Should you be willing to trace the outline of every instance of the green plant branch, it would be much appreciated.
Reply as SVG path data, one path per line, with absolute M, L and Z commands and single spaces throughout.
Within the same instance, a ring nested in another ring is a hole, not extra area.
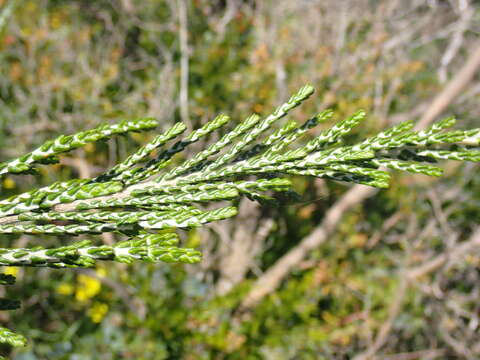
M 442 170 L 437 164 L 439 160 L 480 161 L 480 129 L 464 130 L 447 130 L 456 123 L 452 118 L 442 120 L 422 131 L 414 131 L 412 122 L 402 123 L 355 144 L 344 144 L 344 137 L 365 119 L 366 113 L 360 110 L 303 144 L 292 146 L 313 127 L 333 117 L 331 109 L 321 112 L 300 125 L 291 120 L 269 132 L 273 126 L 313 93 L 313 87 L 306 85 L 265 119 L 254 114 L 225 134 L 217 141 L 195 155 L 176 164 L 174 156 L 190 145 L 227 125 L 231 118 L 222 114 L 168 147 L 168 142 L 178 138 L 186 129 L 185 124 L 177 123 L 108 171 L 93 179 L 78 179 L 57 183 L 17 195 L 0 201 L 0 234 L 45 234 L 62 235 L 97 234 L 113 232 L 128 236 L 130 240 L 110 246 L 92 244 L 90 240 L 52 249 L 37 248 L 0 249 L 0 265 L 11 266 L 90 267 L 100 260 L 131 262 L 136 260 L 193 263 L 201 260 L 197 250 L 177 247 L 178 237 L 173 231 L 177 228 L 188 229 L 235 216 L 237 200 L 243 196 L 263 202 L 275 201 L 271 193 L 284 192 L 287 196 L 292 193 L 290 181 L 281 176 L 290 175 L 311 176 L 384 188 L 389 186 L 391 175 L 386 169 L 391 169 L 440 177 Z M 95 129 L 68 136 L 62 135 L 23 156 L 0 165 L 0 175 L 30 173 L 35 171 L 35 165 L 58 162 L 58 155 L 95 141 L 105 140 L 115 135 L 136 131 L 150 130 L 158 124 L 154 119 L 142 119 L 134 121 L 125 121 L 116 125 L 103 125 Z M 21 338 L 5 329 L 0 331 L 0 341 L 19 345 Z M 218 203 L 207 211 L 198 206 L 205 204 Z M 16 305 L 6 300 L 1 302 L 6 309 Z M 2 277 L 1 284 L 12 284 L 12 279 Z

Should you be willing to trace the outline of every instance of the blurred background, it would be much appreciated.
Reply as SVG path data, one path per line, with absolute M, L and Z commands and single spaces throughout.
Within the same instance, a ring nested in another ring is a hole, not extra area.
M 17 285 L 0 291 L 23 300 L 21 310 L 0 314 L 0 322 L 28 336 L 29 346 L 10 352 L 11 359 L 157 359 L 480 359 L 480 181 L 478 164 L 444 163 L 445 176 L 438 179 L 396 173 L 390 189 L 380 191 L 329 181 L 301 178 L 293 179 L 302 198 L 296 203 L 271 209 L 242 199 L 238 217 L 182 234 L 185 246 L 201 248 L 205 259 L 197 265 L 104 264 L 93 270 L 3 269 L 18 276 Z M 163 130 L 180 119 L 194 129 L 222 111 L 240 121 L 253 112 L 265 115 L 306 82 L 315 86 L 316 93 L 290 116 L 301 121 L 324 108 L 334 108 L 337 120 L 363 107 L 370 116 L 349 140 L 354 141 L 404 120 L 419 120 L 423 126 L 449 114 L 458 117 L 458 128 L 479 127 L 480 2 L 471 0 L 168 0 L 69 1 L 59 0 L 0 0 L 0 160 L 19 156 L 52 137 L 93 127 L 102 122 L 150 116 L 160 119 Z M 62 159 L 62 164 L 44 167 L 40 175 L 4 178 L 1 196 L 15 194 L 60 179 L 95 176 L 153 137 L 152 133 L 136 135 L 88 146 Z M 68 244 L 69 238 L 12 236 L 1 240 L 10 247 Z M 98 240 L 112 244 L 116 237 L 108 235 Z

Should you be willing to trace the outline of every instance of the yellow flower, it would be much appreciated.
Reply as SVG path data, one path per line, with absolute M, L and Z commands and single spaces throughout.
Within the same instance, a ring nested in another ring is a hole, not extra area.
M 11 189 L 15 188 L 16 184 L 14 180 L 12 178 L 8 177 L 4 179 L 3 183 L 3 187 L 6 189 Z
M 96 295 L 101 291 L 101 282 L 97 279 L 87 275 L 81 274 L 77 277 L 78 285 L 75 293 L 75 297 L 77 301 L 81 302 L 85 302 Z
M 98 302 L 94 302 L 92 306 L 89 309 L 87 313 L 93 322 L 97 323 L 101 322 L 107 313 L 109 308 L 107 304 Z
M 9 275 L 15 276 L 16 277 L 18 275 L 19 269 L 18 267 L 6 267 L 4 270 L 4 274 Z

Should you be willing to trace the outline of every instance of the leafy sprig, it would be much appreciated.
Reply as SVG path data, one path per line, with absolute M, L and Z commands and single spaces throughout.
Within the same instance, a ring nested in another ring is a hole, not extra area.
M 359 111 L 303 143 L 298 142 L 312 128 L 331 119 L 333 112 L 328 110 L 319 113 L 301 125 L 291 120 L 273 129 L 278 122 L 313 93 L 313 87 L 306 85 L 264 119 L 255 114 L 223 134 L 218 141 L 189 158 L 176 162 L 174 157 L 190 145 L 227 125 L 231 118 L 222 114 L 168 147 L 169 142 L 179 137 L 187 129 L 183 123 L 177 123 L 108 171 L 93 179 L 77 179 L 58 183 L 0 200 L 0 233 L 72 235 L 112 232 L 127 236 L 128 240 L 109 246 L 98 244 L 91 240 L 51 249 L 39 247 L 15 249 L 7 248 L 0 249 L 0 266 L 90 267 L 100 260 L 127 262 L 137 261 L 194 263 L 201 260 L 199 251 L 179 247 L 175 228 L 188 229 L 237 215 L 236 202 L 242 195 L 260 201 L 276 201 L 268 193 L 283 192 L 290 195 L 291 183 L 284 175 L 311 176 L 384 188 L 388 187 L 391 177 L 389 169 L 440 177 L 442 169 L 437 166 L 439 160 L 480 161 L 480 129 L 464 130 L 447 130 L 455 124 L 454 118 L 442 120 L 421 131 L 413 130 L 413 122 L 402 123 L 355 144 L 344 144 L 344 138 L 366 118 L 365 112 Z M 153 119 L 141 119 L 101 127 L 73 135 L 62 135 L 19 158 L 0 164 L 0 175 L 30 173 L 37 165 L 57 162 L 59 155 L 94 141 L 105 140 L 115 135 L 152 129 L 159 124 Z M 0 327 L 0 341 L 16 346 L 24 344 L 24 337 Z M 19 304 L 5 299 L 1 303 L 4 308 L 14 308 Z M 14 278 L 2 275 L 0 284 L 13 284 Z M 207 203 L 208 209 L 201 209 Z
M 94 129 L 78 133 L 74 135 L 61 135 L 55 139 L 47 142 L 33 151 L 9 162 L 0 164 L 0 174 L 13 173 L 22 173 L 34 171 L 33 164 L 49 164 L 58 162 L 57 154 L 68 152 L 72 150 L 83 146 L 88 143 L 95 142 L 108 138 L 116 134 L 124 134 L 128 132 L 150 130 L 158 125 L 156 120 L 151 118 L 146 118 L 133 121 L 124 121 L 114 125 L 104 124 Z

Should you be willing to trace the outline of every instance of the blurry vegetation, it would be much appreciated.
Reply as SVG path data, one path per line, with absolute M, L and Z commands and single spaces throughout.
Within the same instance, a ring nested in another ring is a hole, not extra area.
M 1 291 L 24 300 L 22 310 L 0 314 L 3 322 L 29 337 L 29 345 L 10 354 L 14 360 L 47 359 L 351 359 L 368 349 L 375 350 L 371 358 L 386 359 L 428 359 L 476 359 L 480 357 L 479 332 L 480 253 L 478 244 L 405 283 L 406 273 L 433 259 L 452 253 L 473 236 L 480 221 L 480 182 L 478 165 L 451 163 L 440 180 L 417 175 L 396 175 L 396 184 L 348 210 L 333 235 L 307 256 L 282 282 L 279 288 L 245 311 L 240 305 L 254 281 L 319 225 L 327 211 L 348 190 L 344 184 L 295 178 L 296 187 L 303 196 L 297 204 L 274 208 L 261 208 L 246 201 L 239 205 L 245 216 L 183 235 L 186 247 L 200 246 L 206 257 L 200 265 L 115 264 L 89 271 L 19 269 L 17 284 Z M 371 114 L 368 123 L 355 134 L 362 137 L 403 120 L 418 119 L 467 59 L 480 32 L 479 2 L 464 0 L 312 1 L 265 0 L 188 1 L 189 110 L 193 129 L 222 111 L 242 119 L 251 112 L 265 113 L 307 81 L 319 90 L 312 99 L 290 116 L 301 119 L 328 106 L 336 110 L 339 118 L 362 108 Z M 164 129 L 180 118 L 179 106 L 180 60 L 178 1 L 135 0 L 107 1 L 18 0 L 0 31 L 0 146 L 3 160 L 21 155 L 52 136 L 91 128 L 103 120 L 152 116 L 164 122 Z M 137 144 L 122 139 L 80 150 L 61 165 L 50 167 L 39 175 L 21 178 L 10 176 L 3 181 L 2 194 L 14 193 L 58 179 L 96 175 L 127 155 Z M 477 77 L 446 110 L 460 119 L 460 127 L 478 126 L 480 88 Z M 2 239 L 8 246 L 49 245 L 58 240 L 8 236 Z M 145 142 L 152 135 L 138 134 L 134 141 Z M 383 339 L 378 339 L 385 324 L 390 325 Z M 401 303 L 396 315 L 392 309 L 397 299 Z M 3 10 L 13 0 L 0 1 Z

